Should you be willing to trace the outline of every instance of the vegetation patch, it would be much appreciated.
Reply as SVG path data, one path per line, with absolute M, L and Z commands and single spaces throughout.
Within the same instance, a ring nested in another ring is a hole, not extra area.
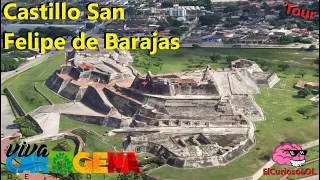
M 63 53 L 52 57 L 36 66 L 33 67 L 9 79 L 2 84 L 1 88 L 2 92 L 4 88 L 8 87 L 11 91 L 14 96 L 22 107 L 26 113 L 28 113 L 41 106 L 45 105 L 49 105 L 49 102 L 38 92 L 34 88 L 35 83 L 39 84 L 43 84 L 50 75 L 52 75 L 59 66 L 65 62 Z M 49 92 L 45 92 L 46 97 L 49 97 L 52 102 L 62 102 L 59 96 L 56 96 L 53 92 L 47 91 Z M 50 96 L 46 95 L 50 93 L 53 94 Z
M 37 130 L 36 125 L 30 120 L 24 117 L 19 117 L 13 122 L 18 125 L 19 125 L 20 130 L 21 134 L 25 137 L 30 137 L 36 135 L 40 134 L 39 133 Z
M 17 69 L 24 61 L 25 63 L 25 58 L 30 57 L 30 53 L 26 52 L 18 51 L 16 50 L 11 52 L 6 55 L 1 55 L 1 72 L 11 71 Z

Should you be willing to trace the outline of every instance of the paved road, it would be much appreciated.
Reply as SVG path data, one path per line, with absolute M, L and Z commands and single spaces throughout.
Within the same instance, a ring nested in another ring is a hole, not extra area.
M 19 132 L 19 128 L 12 122 L 16 119 L 12 111 L 11 107 L 7 98 L 5 95 L 1 95 L 1 135 L 2 133 L 5 137 L 10 136 L 15 133 L 18 132 Z
M 258 180 L 262 175 L 263 177 L 263 169 L 267 168 L 271 168 L 275 163 L 275 162 L 271 160 L 269 161 L 261 168 L 255 173 L 252 177 L 253 180 Z M 318 146 L 319 144 L 319 139 L 317 139 L 317 140 L 306 143 L 301 145 L 303 149 L 312 148 L 310 147 Z

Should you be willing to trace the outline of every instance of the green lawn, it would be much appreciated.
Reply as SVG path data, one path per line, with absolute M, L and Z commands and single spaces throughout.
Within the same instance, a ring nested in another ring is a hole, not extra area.
M 297 94 L 297 90 L 292 86 L 301 79 L 312 81 L 318 81 L 316 74 L 317 66 L 313 65 L 314 58 L 318 57 L 318 52 L 307 52 L 298 50 L 284 49 L 230 49 L 208 48 L 202 48 L 187 52 L 191 49 L 184 48 L 177 50 L 185 55 L 181 57 L 176 57 L 172 56 L 178 51 L 160 51 L 156 56 L 160 56 L 164 63 L 161 72 L 155 71 L 157 73 L 164 73 L 177 71 L 181 71 L 186 67 L 187 59 L 193 56 L 208 57 L 215 52 L 224 56 L 229 55 L 236 55 L 242 58 L 259 58 L 270 61 L 273 65 L 268 67 L 269 71 L 275 71 L 282 80 L 272 89 L 262 89 L 260 94 L 255 95 L 256 102 L 263 110 L 267 121 L 254 123 L 258 132 L 255 133 L 256 140 L 256 144 L 251 151 L 227 165 L 223 167 L 217 167 L 193 169 L 181 169 L 168 166 L 164 166 L 148 174 L 154 177 L 164 179 L 183 179 L 194 180 L 199 179 L 203 180 L 222 179 L 226 180 L 231 179 L 250 176 L 255 172 L 269 160 L 275 147 L 282 142 L 295 142 L 299 144 L 305 143 L 319 138 L 319 119 L 307 119 L 295 111 L 302 106 L 311 105 L 309 100 L 312 96 L 311 94 L 306 98 L 292 98 Z M 280 63 L 288 63 L 291 68 L 282 71 L 276 66 Z M 297 73 L 304 70 L 307 74 L 302 78 Z M 283 120 L 287 117 L 291 117 L 295 120 L 291 122 Z M 225 59 L 218 61 L 217 66 L 223 65 Z M 314 113 L 319 110 L 316 106 L 311 109 Z
M 289 63 L 292 71 L 292 67 L 298 67 L 298 72 L 302 68 L 309 69 L 313 62 L 319 55 L 318 51 L 309 52 L 307 51 L 302 51 L 298 49 L 256 49 L 234 48 L 201 48 L 197 49 L 187 48 L 181 48 L 175 51 L 169 50 L 159 50 L 155 55 L 150 57 L 156 57 L 162 59 L 163 65 L 161 69 L 155 66 L 149 69 L 153 74 L 166 73 L 170 73 L 188 70 L 192 70 L 197 69 L 188 62 L 188 59 L 191 59 L 199 61 L 204 60 L 210 62 L 211 67 L 216 68 L 226 67 L 228 64 L 225 59 L 226 56 L 233 55 L 237 56 L 240 58 L 257 58 L 262 60 L 266 60 L 274 64 L 285 63 Z M 134 58 L 139 58 L 143 59 L 149 57 L 146 53 L 140 50 L 131 51 Z M 217 63 L 211 63 L 209 57 L 218 52 L 222 57 Z M 146 72 L 146 70 L 140 67 L 135 66 L 138 70 L 142 72 Z M 206 66 L 205 63 L 202 68 Z M 297 69 L 293 69 L 294 71 Z
M 59 131 L 66 131 L 71 130 L 76 128 L 80 128 L 87 129 L 91 131 L 93 131 L 101 135 L 103 135 L 106 131 L 110 131 L 114 128 L 103 126 L 102 126 L 91 124 L 86 123 L 75 120 L 72 119 L 62 115 L 60 117 Z
M 49 103 L 43 96 L 34 89 L 34 83 L 40 83 L 38 84 L 44 83 L 47 78 L 64 62 L 64 54 L 60 54 L 52 57 L 36 66 L 33 67 L 28 70 L 17 75 L 9 79 L 2 84 L 1 87 L 2 92 L 5 87 L 9 87 L 9 88 L 27 114 L 28 113 L 39 107 L 43 105 L 48 105 Z M 48 98 L 54 102 L 62 102 L 60 97 L 56 96 L 52 93 Z M 52 92 L 45 92 L 46 95 Z M 40 88 L 42 91 L 41 87 Z
M 46 87 L 45 82 L 36 82 L 36 86 L 38 90 L 39 91 L 50 101 L 54 104 L 61 104 L 66 103 L 69 101 L 65 99 L 61 97 L 60 97 L 52 92 Z
M 146 156 L 147 157 L 149 158 L 149 159 L 153 157 L 154 157 L 156 156 L 150 153 L 138 153 L 140 154 L 136 154 L 136 157 L 138 161 L 144 160 Z
M 126 136 L 122 135 L 110 136 L 101 136 L 102 138 L 102 140 L 100 140 L 96 137 L 85 132 L 78 130 L 80 129 L 76 129 L 72 131 L 72 132 L 82 137 L 86 144 L 83 151 L 86 152 L 113 152 L 115 151 L 113 147 L 115 147 L 117 151 L 122 151 L 122 143 L 125 139 Z

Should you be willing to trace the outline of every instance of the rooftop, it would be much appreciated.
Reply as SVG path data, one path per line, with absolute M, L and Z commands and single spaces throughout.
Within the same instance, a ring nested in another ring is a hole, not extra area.
M 309 85 L 315 87 L 319 87 L 319 82 L 313 82 L 303 81 L 301 80 L 294 86 L 299 88 L 303 88 L 306 86 L 304 85 Z

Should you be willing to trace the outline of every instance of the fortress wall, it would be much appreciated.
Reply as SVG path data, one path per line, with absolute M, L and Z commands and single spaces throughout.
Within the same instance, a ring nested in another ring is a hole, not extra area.
M 59 94 L 61 91 L 62 90 L 67 86 L 68 82 L 69 83 L 73 80 L 70 79 L 68 80 L 64 80 L 59 89 L 58 92 Z
M 127 151 L 129 146 L 131 142 L 131 138 L 129 135 L 124 142 L 123 140 L 122 146 L 123 144 L 123 150 L 126 151 Z M 130 151 L 130 150 L 129 149 L 129 151 Z
M 80 88 L 81 87 L 77 85 L 72 83 L 70 80 L 66 85 L 65 88 L 64 88 L 58 93 L 62 96 L 70 100 L 74 100 L 76 99 L 76 95 L 77 95 Z
M 154 107 L 163 107 L 165 105 L 166 101 L 165 99 L 159 98 L 148 96 L 147 95 L 143 101 L 143 104 Z
M 269 88 L 271 88 L 280 81 L 280 78 L 276 75 L 278 74 L 274 73 L 272 75 L 268 80 L 268 84 Z
M 36 137 L 39 136 L 40 138 L 35 139 L 31 139 L 31 140 L 28 138 L 27 137 L 25 141 L 28 143 L 39 143 L 49 141 L 53 141 L 57 140 L 64 139 L 64 133 L 60 133 L 60 134 L 48 136 L 44 136 L 40 135 L 42 136 L 38 135 L 32 137 Z
M 80 136 L 75 135 L 71 133 L 60 133 L 60 134 L 47 137 L 42 138 L 35 141 L 31 141 L 33 143 L 37 143 L 49 141 L 53 141 L 63 139 L 70 139 L 74 141 L 76 145 L 75 150 L 75 152 L 76 154 L 82 151 L 83 145 L 82 146 L 83 141 Z M 30 142 L 30 141 L 28 142 L 29 144 Z
M 214 85 L 210 84 L 191 85 L 186 84 L 182 84 L 174 87 L 177 87 L 175 88 L 176 94 L 185 95 L 219 95 L 219 93 L 217 89 L 216 89 Z
M 57 73 L 61 74 L 69 74 L 70 70 L 71 72 L 72 66 L 64 66 L 58 71 L 61 71 Z
M 239 143 L 241 144 L 237 146 L 230 151 L 225 155 L 223 157 L 223 163 L 229 163 L 237 157 L 241 155 L 242 154 L 247 153 L 251 146 L 251 145 L 255 144 L 249 139 L 245 140 L 246 141 Z
M 206 116 L 213 116 L 218 113 L 216 111 L 213 107 L 200 107 L 184 106 L 174 106 L 172 107 L 166 107 L 166 109 L 170 115 L 175 116 L 183 116 L 194 117 L 201 116 L 199 117 Z
M 197 168 L 206 167 L 221 166 L 221 160 L 216 156 L 212 156 L 214 157 L 208 157 L 204 158 L 198 157 L 192 157 L 185 159 L 186 163 L 185 163 L 183 168 Z
M 264 114 L 262 110 L 257 104 L 254 99 L 253 96 L 249 95 L 251 96 L 248 96 L 248 97 L 252 103 L 252 104 L 258 112 L 258 115 L 262 118 L 260 119 L 255 119 L 258 120 L 265 120 L 265 118 Z
M 121 119 L 114 117 L 109 117 L 107 120 L 106 126 L 116 128 L 121 128 L 123 126 L 122 119 Z
M 127 95 L 128 96 L 141 102 L 143 101 L 144 97 L 143 95 L 137 92 L 127 88 L 120 88 L 120 91 Z M 116 84 L 115 86 L 117 86 Z
M 255 142 L 255 138 L 254 134 L 255 130 L 255 126 L 253 122 L 250 121 L 248 122 L 249 126 L 248 133 L 248 138 L 254 143 Z
M 104 74 L 99 72 L 93 71 L 92 70 L 90 77 L 90 81 L 96 81 L 99 79 L 101 80 L 99 81 L 106 84 L 109 83 L 110 79 L 110 74 Z
M 20 116 L 25 116 L 26 114 L 25 112 L 19 103 L 13 95 L 9 88 L 5 88 L 4 91 L 7 95 L 9 99 L 12 103 L 12 105 L 17 111 Z
M 167 95 L 171 96 L 172 95 L 170 90 L 169 85 L 164 84 L 160 84 L 156 83 L 158 84 L 152 84 L 152 94 Z
M 40 134 L 44 133 L 43 132 L 42 128 L 40 126 L 36 120 L 29 114 L 25 117 L 32 122 L 36 127 L 36 131 Z
M 137 109 L 140 108 L 141 105 L 131 100 L 124 97 L 118 95 L 106 88 L 104 88 L 103 91 L 107 98 L 117 109 L 120 113 L 130 117 L 134 115 Z
M 136 76 L 136 77 L 132 83 L 130 87 L 132 88 L 139 89 L 141 88 L 139 88 L 141 83 L 146 80 L 141 78 L 140 78 Z
M 80 74 L 80 73 L 79 69 L 72 67 L 69 73 L 67 74 L 71 75 L 69 76 L 73 78 L 71 79 L 77 80 L 79 78 Z
M 188 99 L 184 98 L 186 99 L 167 99 L 165 103 L 165 106 L 192 106 L 190 107 L 198 106 L 213 107 L 217 104 L 218 104 L 220 100 L 218 99 Z
M 106 121 L 104 116 L 97 116 L 83 115 L 71 114 L 65 113 L 61 113 L 62 116 L 65 116 L 74 120 L 90 124 L 100 125 L 102 126 L 106 126 L 107 122 L 108 121 Z
M 59 91 L 60 87 L 64 81 L 63 79 L 59 77 L 56 73 L 54 73 L 46 80 L 45 85 L 50 89 L 56 93 Z
M 149 123 L 154 121 L 155 120 L 151 118 L 147 115 L 143 115 L 137 114 L 134 116 L 134 120 L 136 121 L 140 121 L 135 123 L 145 123 L 143 124 L 153 125 Z
M 251 92 L 259 93 L 259 88 L 256 83 L 252 77 L 252 75 L 247 71 L 241 71 L 243 72 L 236 71 L 236 75 L 241 79 L 240 82 L 245 84 L 247 86 L 241 85 L 246 89 L 247 89 L 248 94 L 251 94 Z
M 110 112 L 111 108 L 104 103 L 104 102 L 95 88 L 89 85 L 81 100 L 80 101 L 88 107 L 95 111 L 106 115 L 107 114 Z
M 80 87 L 78 92 L 75 98 L 75 100 L 80 101 L 84 95 L 87 89 L 87 87 Z
M 84 142 L 80 136 L 70 133 L 71 134 L 66 134 L 65 133 L 64 138 L 73 140 L 74 141 L 76 145 L 75 150 L 76 148 L 75 154 L 77 154 L 83 150 Z
M 115 63 L 111 63 L 110 61 L 103 61 L 104 64 L 110 67 L 116 71 L 116 72 L 121 73 L 123 72 L 122 68 L 124 68 L 122 66 Z
M 79 77 L 79 81 L 80 79 L 83 80 L 88 80 L 91 74 L 91 71 L 84 71 L 83 73 L 82 71 Z
M 231 102 L 232 106 L 235 112 L 241 114 L 247 118 L 248 120 L 253 121 L 264 120 L 264 116 L 262 111 L 261 109 L 256 103 L 251 95 L 247 95 L 243 96 L 239 95 L 234 95 L 233 97 L 232 95 Z

